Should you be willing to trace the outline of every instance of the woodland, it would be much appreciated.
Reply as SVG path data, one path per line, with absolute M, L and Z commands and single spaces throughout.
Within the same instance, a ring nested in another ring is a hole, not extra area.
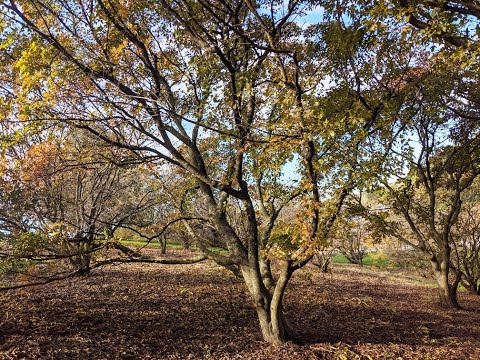
M 71 358 L 339 359 L 480 358 L 480 1 L 362 0 L 0 0 L 0 358 Z

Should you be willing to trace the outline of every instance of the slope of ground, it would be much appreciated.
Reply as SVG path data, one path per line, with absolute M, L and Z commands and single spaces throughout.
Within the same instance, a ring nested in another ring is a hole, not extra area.
M 222 269 L 210 263 L 203 263 L 188 266 L 132 265 L 113 266 L 96 271 L 88 278 L 67 280 L 47 285 L 0 293 L 0 359 L 34 359 L 395 359 L 480 359 L 480 298 L 464 293 L 460 293 L 460 300 L 465 309 L 460 311 L 444 311 L 436 305 L 436 293 L 432 286 L 418 284 L 415 279 L 403 280 L 403 274 L 395 274 L 337 264 L 332 274 L 321 274 L 312 266 L 295 274 L 285 300 L 287 317 L 295 334 L 295 341 L 280 347 L 271 347 L 261 341 L 254 310 L 241 282 Z

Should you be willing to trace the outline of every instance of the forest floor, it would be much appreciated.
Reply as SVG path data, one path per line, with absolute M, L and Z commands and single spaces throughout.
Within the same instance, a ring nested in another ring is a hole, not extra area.
M 191 265 L 173 265 L 137 264 L 110 266 L 93 272 L 90 277 L 70 279 L 35 287 L 0 292 L 0 359 L 276 359 L 480 359 L 480 297 L 461 292 L 459 298 L 465 310 L 445 311 L 436 304 L 436 289 L 420 278 L 400 272 L 391 272 L 358 267 L 353 265 L 335 264 L 331 274 L 323 274 L 312 266 L 295 273 L 285 298 L 286 316 L 294 333 L 294 340 L 283 346 L 274 347 L 262 342 L 254 310 L 241 281 L 210 262 Z

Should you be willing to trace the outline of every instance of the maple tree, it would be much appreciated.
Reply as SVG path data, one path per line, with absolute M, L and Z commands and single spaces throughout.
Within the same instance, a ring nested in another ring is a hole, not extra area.
M 17 125 L 19 137 L 33 129 L 54 124 L 81 131 L 111 151 L 110 159 L 117 167 L 144 163 L 158 180 L 165 171 L 176 172 L 183 183 L 170 194 L 176 217 L 170 221 L 183 225 L 190 236 L 196 239 L 205 256 L 242 277 L 256 309 L 264 339 L 272 343 L 283 343 L 289 336 L 282 305 L 286 287 L 293 273 L 307 264 L 326 241 L 340 213 L 347 196 L 355 187 L 367 187 L 374 181 L 372 173 L 389 173 L 385 166 L 396 140 L 401 137 L 415 113 L 408 104 L 429 70 L 417 65 L 430 55 L 420 44 L 401 41 L 403 34 L 379 27 L 375 37 L 365 31 L 363 14 L 341 18 L 325 4 L 326 14 L 311 26 L 302 26 L 301 19 L 315 6 L 314 2 L 291 0 L 287 2 L 238 0 L 226 1 L 119 1 L 8 0 L 0 2 L 2 13 L 2 53 L 7 71 L 2 83 L 2 114 Z M 297 181 L 281 180 L 282 172 L 292 162 L 296 164 L 299 175 Z M 282 215 L 294 203 L 296 210 L 289 223 L 281 221 Z M 225 251 L 209 251 L 212 237 Z M 455 110 L 464 111 L 457 101 Z
M 354 150 L 348 159 L 339 155 L 355 148 L 377 130 L 378 110 L 365 108 L 369 115 L 364 119 L 359 115 L 353 122 L 325 114 L 316 91 L 321 90 L 323 50 L 315 41 L 301 41 L 303 29 L 293 20 L 311 6 L 308 2 L 291 1 L 280 8 L 274 2 L 258 4 L 248 1 L 216 2 L 122 2 L 4 1 L 2 6 L 12 24 L 10 30 L 26 39 L 21 52 L 17 51 L 13 67 L 18 75 L 16 93 L 17 115 L 24 120 L 61 122 L 88 132 L 98 140 L 125 151 L 130 156 L 120 161 L 164 161 L 179 168 L 195 180 L 194 192 L 201 200 L 206 211 L 202 220 L 217 231 L 228 251 L 219 255 L 205 250 L 207 256 L 242 276 L 255 304 L 265 340 L 278 344 L 289 338 L 281 307 L 284 291 L 293 272 L 307 263 L 314 254 L 316 243 L 328 235 L 347 193 L 354 185 L 353 173 L 359 170 L 359 152 Z M 303 213 L 296 218 L 298 233 L 284 244 L 270 241 L 271 232 L 283 207 L 295 198 L 303 203 Z M 297 156 L 302 175 L 299 186 L 286 187 L 274 180 L 291 157 Z M 279 275 L 274 279 L 271 269 L 273 259 L 279 264 Z M 361 107 L 362 99 L 354 96 L 344 100 Z M 237 212 L 233 217 L 233 202 L 237 203 Z M 232 219 L 242 224 L 237 228 Z
M 332 6 L 342 13 L 361 13 L 371 30 L 380 27 L 388 27 L 393 28 L 400 26 L 404 32 L 412 36 L 411 41 L 434 42 L 443 44 L 454 49 L 436 48 L 441 51 L 450 51 L 472 55 L 475 57 L 478 51 L 479 34 L 477 25 L 480 18 L 480 3 L 476 1 L 446 0 L 437 1 L 423 0 L 418 1 L 404 0 L 373 1 L 364 0 L 357 3 L 361 6 L 355 6 L 351 1 L 332 1 Z
M 477 123 L 456 118 L 456 114 L 448 113 L 439 114 L 439 107 L 424 106 L 418 113 L 411 125 L 419 144 L 418 152 L 404 152 L 400 154 L 410 171 L 407 175 L 402 170 L 391 174 L 396 179 L 393 184 L 387 177 L 381 180 L 385 197 L 380 208 L 371 210 L 368 216 L 381 227 L 381 233 L 394 236 L 403 242 L 425 254 L 431 264 L 438 286 L 440 303 L 447 307 L 458 308 L 457 289 L 463 276 L 459 250 L 461 246 L 455 234 L 455 228 L 462 223 L 457 224 L 462 215 L 463 200 L 480 173 L 479 162 L 479 136 Z M 465 236 L 464 241 L 468 241 Z
M 391 198 L 382 206 L 370 209 L 369 216 L 376 220 L 382 234 L 394 234 L 406 244 L 422 251 L 431 261 L 439 286 L 440 303 L 448 307 L 458 307 L 456 290 L 462 276 L 450 253 L 455 243 L 452 238 L 452 228 L 457 221 L 461 208 L 461 199 L 468 190 L 476 176 L 476 163 L 478 157 L 475 153 L 478 116 L 478 6 L 477 2 L 449 1 L 362 1 L 360 6 L 348 1 L 331 1 L 330 8 L 338 17 L 361 22 L 363 31 L 378 38 L 379 44 L 388 44 L 391 39 L 396 39 L 397 46 L 414 45 L 416 56 L 409 70 L 381 78 L 382 86 L 397 92 L 402 98 L 401 110 L 395 115 L 401 127 L 392 127 L 390 135 L 376 139 L 387 147 L 393 147 L 386 162 L 379 163 L 378 174 L 383 189 Z M 462 163 L 455 162 L 461 152 L 465 157 Z M 395 209 L 396 215 L 388 210 L 389 205 Z M 409 176 L 405 175 L 405 168 L 412 170 Z M 444 158 L 434 157 L 443 152 Z M 456 144 L 450 149 L 446 144 Z M 456 174 L 448 173 L 447 167 Z M 392 177 L 397 181 L 392 184 Z
M 452 249 L 453 255 L 452 257 L 456 267 L 462 274 L 461 282 L 462 286 L 472 293 L 480 295 L 480 263 L 479 259 L 480 255 L 478 212 L 478 179 L 472 185 L 465 193 L 462 199 L 462 207 L 457 220 L 452 230 Z
M 478 51 L 478 27 L 476 24 L 480 18 L 480 3 L 477 1 L 424 1 L 416 2 L 405 0 L 393 2 L 396 7 L 399 15 L 404 17 L 411 25 L 422 32 L 429 38 L 440 40 L 448 44 L 468 50 Z

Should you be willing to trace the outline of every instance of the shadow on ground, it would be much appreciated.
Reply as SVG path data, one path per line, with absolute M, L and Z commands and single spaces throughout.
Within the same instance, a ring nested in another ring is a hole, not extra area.
M 261 341 L 255 313 L 241 282 L 221 269 L 205 264 L 197 264 L 192 266 L 118 266 L 97 272 L 91 277 L 80 280 L 73 279 L 45 286 L 1 293 L 3 315 L 0 313 L 0 327 L 4 340 L 0 347 L 0 358 L 138 359 L 195 358 L 226 359 L 287 359 L 350 358 L 366 356 L 415 358 L 427 354 L 444 358 L 458 358 L 458 352 L 468 357 L 477 355 L 480 347 L 480 297 L 462 294 L 461 301 L 469 311 L 445 311 L 436 305 L 435 289 L 405 284 L 371 274 L 358 274 L 350 269 L 340 270 L 332 275 L 325 276 L 311 269 L 295 277 L 286 297 L 286 313 L 298 344 L 288 344 L 283 347 L 270 347 Z

